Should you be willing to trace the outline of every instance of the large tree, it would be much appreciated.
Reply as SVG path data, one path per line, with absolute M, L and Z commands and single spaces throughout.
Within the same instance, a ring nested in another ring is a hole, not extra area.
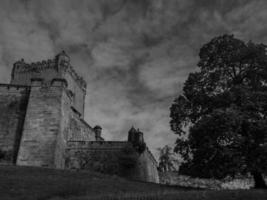
M 183 90 L 179 96 L 175 99 L 170 109 L 170 115 L 171 119 L 170 123 L 172 131 L 178 135 L 175 150 L 177 153 L 181 154 L 185 162 L 180 169 L 182 173 L 188 174 L 193 176 L 209 178 L 217 178 L 221 179 L 227 176 L 235 176 L 239 174 L 246 174 L 250 173 L 254 177 L 255 183 L 255 187 L 259 188 L 266 187 L 263 176 L 267 171 L 267 65 L 266 46 L 262 44 L 255 44 L 251 42 L 245 43 L 231 35 L 223 35 L 213 39 L 202 47 L 199 54 L 198 70 L 194 73 L 190 73 L 184 85 Z

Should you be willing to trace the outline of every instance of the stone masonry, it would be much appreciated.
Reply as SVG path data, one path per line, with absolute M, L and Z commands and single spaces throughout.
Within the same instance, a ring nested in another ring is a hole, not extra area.
M 157 167 L 157 162 L 145 144 L 143 137 L 143 133 L 133 128 L 129 131 L 128 141 L 104 141 L 101 135 L 101 127 L 96 125 L 93 129 L 84 119 L 84 104 L 86 92 L 86 82 L 78 75 L 70 64 L 70 57 L 63 51 L 53 59 L 29 64 L 25 63 L 23 59 L 15 63 L 13 67 L 10 84 L 0 84 L 0 164 L 11 164 L 27 166 L 33 166 L 66 169 L 72 168 L 79 169 L 96 170 L 104 173 L 115 174 L 137 180 L 153 182 L 159 182 Z

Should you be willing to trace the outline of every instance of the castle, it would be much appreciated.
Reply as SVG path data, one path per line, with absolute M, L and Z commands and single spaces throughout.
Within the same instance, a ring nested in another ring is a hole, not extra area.
M 127 141 L 105 141 L 101 135 L 101 127 L 97 125 L 93 129 L 84 119 L 84 106 L 86 91 L 86 83 L 83 78 L 78 75 L 70 64 L 70 57 L 63 51 L 51 60 L 27 64 L 23 59 L 15 63 L 12 70 L 11 80 L 10 84 L 0 84 L 0 164 L 12 164 L 22 166 L 34 166 L 63 169 L 83 169 L 94 170 L 106 173 L 116 174 L 137 180 L 152 182 L 158 182 L 159 180 L 156 161 L 152 154 L 146 146 L 144 141 L 142 132 L 132 127 L 129 131 Z

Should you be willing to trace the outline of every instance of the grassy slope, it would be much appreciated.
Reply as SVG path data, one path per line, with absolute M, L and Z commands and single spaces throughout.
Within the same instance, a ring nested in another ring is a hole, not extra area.
M 49 197 L 57 196 L 88 195 L 110 194 L 115 193 L 125 193 L 129 192 L 134 193 L 136 192 L 140 193 L 148 191 L 153 193 L 153 191 L 174 190 L 170 188 L 154 184 L 130 181 L 114 176 L 103 175 L 99 173 L 82 171 L 76 172 L 77 171 L 62 170 L 28 167 L 0 166 L 0 199 L 23 199 L 27 200 L 34 199 L 49 199 Z
M 94 199 L 95 196 L 98 199 L 105 199 L 104 196 L 111 197 L 107 199 L 117 199 L 115 197 L 119 197 L 118 199 L 142 199 L 146 200 L 153 199 L 164 199 L 168 200 L 177 199 L 181 199 L 193 200 L 197 199 L 201 200 L 208 199 L 267 199 L 267 192 L 254 190 L 250 191 L 224 191 L 220 192 L 216 191 L 207 191 L 187 190 L 180 188 L 168 187 L 155 184 L 130 181 L 114 176 L 109 176 L 92 172 L 78 171 L 80 172 L 49 169 L 29 167 L 0 166 L 0 200 L 7 200 L 12 199 L 39 200 L 57 200 L 67 198 L 81 200 Z M 221 198 L 218 197 L 219 194 Z

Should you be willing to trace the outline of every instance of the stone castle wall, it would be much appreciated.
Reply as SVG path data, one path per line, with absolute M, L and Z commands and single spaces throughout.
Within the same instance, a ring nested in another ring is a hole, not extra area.
M 84 115 L 84 104 L 86 92 L 86 88 L 81 86 L 76 80 L 72 74 L 67 72 L 66 71 L 63 75 L 64 79 L 67 81 L 68 85 L 68 90 L 72 93 L 69 95 L 73 95 L 73 106 L 80 114 L 82 118 Z
M 138 160 L 138 164 L 135 172 L 134 172 L 136 181 L 137 180 L 141 180 L 151 182 L 159 183 L 159 178 L 158 174 L 157 163 L 148 148 L 146 148 L 146 149 L 140 156 Z
M 69 141 L 95 141 L 95 133 L 92 127 L 87 124 L 73 106 L 73 97 L 69 94 L 68 89 L 65 89 L 62 96 L 61 113 L 60 131 L 57 138 L 57 143 L 55 153 L 55 164 L 57 168 L 65 168 L 66 150 L 68 142 Z
M 102 173 L 113 174 L 121 175 L 121 170 L 119 164 L 119 157 L 122 148 L 126 147 L 129 144 L 125 142 L 116 142 L 94 141 L 69 141 L 67 145 L 66 154 L 67 155 L 66 160 L 66 168 L 77 169 L 81 169 L 92 170 L 97 171 Z
M 90 141 L 94 141 L 96 140 L 95 135 L 95 133 L 92 127 L 91 127 L 82 119 L 74 112 L 71 110 L 69 115 L 67 119 L 70 121 L 67 124 L 67 130 L 64 131 L 68 131 L 67 132 L 68 138 L 67 136 L 67 141 L 85 141 L 83 142 Z
M 138 153 L 137 162 L 134 167 L 130 167 L 126 168 L 121 165 L 124 148 L 132 146 L 132 144 L 128 142 L 114 141 L 92 141 L 88 142 L 82 141 L 69 141 L 67 145 L 67 151 L 66 168 L 87 169 L 98 171 L 104 173 L 115 174 L 135 180 L 138 180 L 150 182 L 154 182 L 158 183 L 159 179 L 157 169 L 157 164 L 149 150 L 147 148 L 140 154 Z
M 25 121 L 23 133 L 20 145 L 19 152 L 17 160 L 17 165 L 41 166 L 48 167 L 55 167 L 54 163 L 54 159 L 56 146 L 57 136 L 60 131 L 61 115 L 61 107 L 62 97 L 64 89 L 64 83 L 60 81 L 53 81 L 50 86 L 43 85 L 42 81 L 37 80 L 32 83 L 31 90 Z
M 30 88 L 25 86 L 11 85 L 4 84 L 0 84 L 0 128 L 0 163 L 15 163 L 16 158 L 21 137 L 23 127 L 24 119 L 26 113 Z

